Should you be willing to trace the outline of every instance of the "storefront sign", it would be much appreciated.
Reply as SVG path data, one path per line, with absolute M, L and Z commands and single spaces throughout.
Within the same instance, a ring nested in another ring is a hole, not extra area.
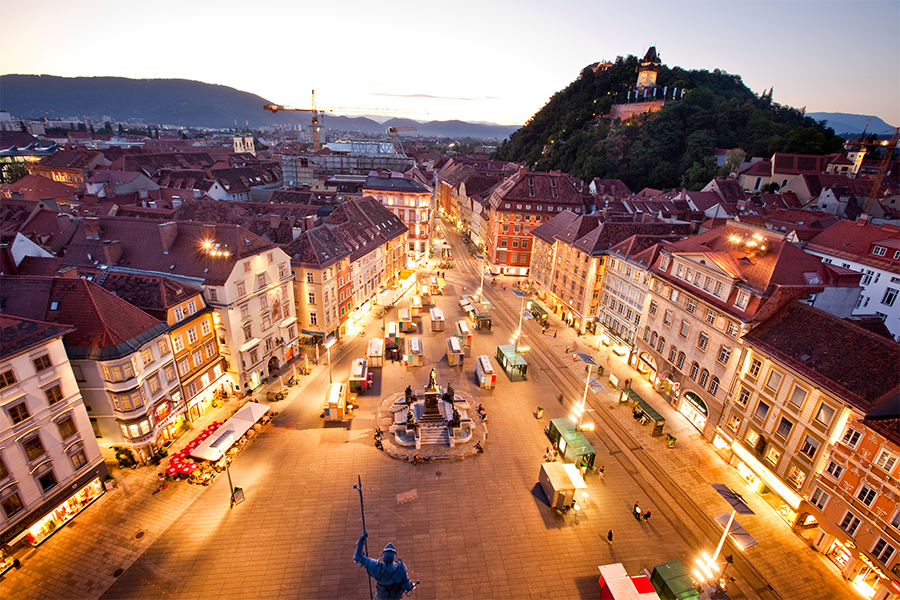
M 708 409 L 704 401 L 698 396 L 692 392 L 686 392 L 684 395 L 684 399 L 696 408 L 700 412 L 704 415 L 708 417 Z
M 732 449 L 736 456 L 745 462 L 752 471 L 795 510 L 799 508 L 802 498 L 797 494 L 791 490 L 767 468 L 754 457 L 739 441 L 735 440 L 732 444 Z

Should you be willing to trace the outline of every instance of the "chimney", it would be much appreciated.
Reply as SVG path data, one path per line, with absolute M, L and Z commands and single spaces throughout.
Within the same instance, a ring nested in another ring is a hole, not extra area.
M 527 168 L 525 167 L 519 167 L 518 172 L 517 174 L 521 177 L 525 175 L 527 172 Z
M 216 224 L 203 224 L 202 231 L 203 239 L 207 241 L 213 241 L 216 236 Z
M 168 254 L 172 247 L 177 236 L 177 222 L 168 222 L 159 225 L 160 242 L 161 242 L 163 253 Z
M 281 217 L 276 214 L 272 214 L 269 218 L 270 229 L 276 229 L 280 226 L 281 222 Z
M 105 240 L 102 242 L 105 261 L 105 264 L 112 266 L 116 264 L 122 255 L 122 250 L 120 241 L 116 240 L 115 241 Z
M 98 217 L 87 217 L 82 220 L 82 224 L 85 230 L 86 239 L 100 239 L 102 231 Z
M 10 243 L 0 244 L 0 273 L 7 275 L 13 275 L 17 274 L 17 265 L 11 251 Z
M 79 277 L 76 267 L 68 267 L 58 271 L 57 276 L 62 278 L 73 279 L 78 279 Z

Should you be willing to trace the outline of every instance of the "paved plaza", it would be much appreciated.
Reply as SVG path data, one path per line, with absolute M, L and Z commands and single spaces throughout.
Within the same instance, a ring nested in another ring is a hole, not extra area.
M 418 585 L 412 598 L 596 598 L 599 594 L 597 565 L 621 562 L 632 575 L 678 558 L 691 566 L 701 551 L 713 552 L 722 530 L 711 519 L 730 508 L 708 484 L 719 481 L 742 493 L 756 515 L 740 516 L 740 522 L 760 543 L 742 553 L 727 542 L 723 553 L 740 555 L 728 573 L 732 598 L 838 599 L 861 598 L 824 556 L 816 553 L 721 459 L 693 427 L 617 357 L 597 348 L 594 336 L 578 337 L 552 314 L 545 335 L 533 321 L 525 323 L 529 379 L 513 382 L 499 369 L 495 390 L 481 390 L 475 381 L 474 356 L 494 355 L 497 344 L 506 344 L 517 325 L 520 303 L 509 287 L 487 286 L 486 295 L 495 308 L 493 330 L 473 332 L 473 345 L 461 369 L 447 364 L 444 339 L 463 316 L 457 301 L 464 285 L 470 293 L 478 284 L 477 267 L 457 238 L 451 236 L 457 267 L 447 272 L 446 295 L 435 297 L 447 320 L 447 332 L 431 333 L 427 314 L 419 328 L 426 352 L 424 367 L 410 368 L 388 362 L 375 372 L 374 389 L 355 398 L 354 418 L 344 423 L 327 423 L 320 417 L 330 368 L 321 364 L 280 402 L 269 405 L 279 414 L 232 464 L 230 477 L 245 491 L 246 501 L 230 509 L 228 482 L 223 474 L 208 488 L 180 482 L 155 495 L 157 469 L 113 470 L 119 485 L 38 548 L 19 554 L 23 566 L 0 579 L 0 597 L 7 599 L 68 598 L 177 599 L 368 598 L 367 575 L 351 560 L 362 526 L 359 496 L 353 485 L 361 477 L 370 557 L 392 541 Z M 411 386 L 423 389 L 434 366 L 440 386 L 450 385 L 484 404 L 488 414 L 486 453 L 416 465 L 390 456 L 374 447 L 373 433 L 381 400 Z M 551 510 L 538 483 L 549 419 L 565 416 L 584 391 L 584 367 L 565 353 L 565 347 L 590 353 L 621 381 L 632 379 L 634 388 L 666 418 L 666 431 L 678 438 L 674 449 L 634 420 L 605 376 L 603 392 L 588 392 L 588 417 L 598 428 L 588 436 L 606 473 L 586 475 L 588 497 L 579 513 Z M 352 359 L 363 357 L 368 340 L 382 331 L 373 313 L 363 318 L 366 336 L 352 336 L 332 351 L 334 381 L 346 380 Z M 242 401 L 233 400 L 202 418 L 198 425 L 232 415 Z M 634 502 L 653 512 L 649 522 L 635 521 L 630 512 Z M 608 530 L 615 532 L 612 546 L 605 543 Z M 542 420 L 534 416 L 538 405 L 545 409 Z

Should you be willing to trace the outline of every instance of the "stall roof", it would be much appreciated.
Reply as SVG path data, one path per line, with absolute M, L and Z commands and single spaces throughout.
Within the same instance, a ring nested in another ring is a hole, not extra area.
M 210 436 L 191 451 L 191 456 L 205 460 L 214 461 L 220 459 L 229 448 L 261 417 L 269 410 L 268 406 L 263 405 L 253 402 L 248 402 L 244 407 L 227 420 Z
M 358 379 L 365 378 L 367 369 L 367 362 L 365 359 L 361 359 L 357 358 L 359 359 L 355 359 L 351 371 L 351 378 Z
M 738 547 L 742 551 L 758 543 L 737 521 L 733 521 L 729 530 L 729 534 L 732 540 Z M 717 516 L 714 520 L 724 529 L 728 522 L 731 516 L 728 512 Z
M 527 365 L 527 362 L 520 353 L 516 353 L 514 345 L 499 345 L 498 349 L 504 356 L 509 366 L 514 366 Z
M 655 421 L 665 421 L 665 418 L 657 412 L 654 408 L 631 389 L 623 389 L 624 393 L 637 403 L 637 404 L 649 417 Z
M 569 417 L 561 417 L 563 418 L 552 419 L 551 424 L 560 434 L 566 441 L 568 445 L 574 449 L 576 456 L 582 456 L 594 453 L 595 451 L 593 447 L 587 440 L 582 432 L 576 430 L 575 425 Z
M 374 338 L 369 341 L 367 353 L 370 356 L 382 356 L 383 352 L 383 348 L 384 340 L 380 338 Z

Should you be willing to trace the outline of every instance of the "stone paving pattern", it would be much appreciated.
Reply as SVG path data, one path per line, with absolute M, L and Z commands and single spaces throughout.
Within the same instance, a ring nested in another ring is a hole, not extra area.
M 597 565 L 621 561 L 631 574 L 678 558 L 690 565 L 700 550 L 713 551 L 718 540 L 695 531 L 683 508 L 666 501 L 665 485 L 652 481 L 650 467 L 619 460 L 635 442 L 655 465 L 669 475 L 710 518 L 729 509 L 708 483 L 723 482 L 743 494 L 757 515 L 740 517 L 740 522 L 760 543 L 744 553 L 773 589 L 758 591 L 737 574 L 729 589 L 731 597 L 804 599 L 861 598 L 826 557 L 815 552 L 776 515 L 694 429 L 623 362 L 597 347 L 594 336 L 579 337 L 551 314 L 551 329 L 543 336 L 533 322 L 526 322 L 530 369 L 528 381 L 511 382 L 501 370 L 494 391 L 477 388 L 472 357 L 493 352 L 516 326 L 520 300 L 498 285 L 485 293 L 496 306 L 493 330 L 477 332 L 462 369 L 449 367 L 444 351 L 447 332 L 431 333 L 426 314 L 419 332 L 426 346 L 425 367 L 409 368 L 388 362 L 375 372 L 375 389 L 356 398 L 355 418 L 343 423 L 326 423 L 321 417 L 329 367 L 321 365 L 289 391 L 288 399 L 271 405 L 279 414 L 230 467 L 234 484 L 243 488 L 247 499 L 230 510 L 228 483 L 223 473 L 208 487 L 176 483 L 155 495 L 158 468 L 112 471 L 119 484 L 41 546 L 18 554 L 23 566 L 0 579 L 0 599 L 189 598 L 367 598 L 369 593 L 364 571 L 351 560 L 362 525 L 358 492 L 352 487 L 361 475 L 371 556 L 378 556 L 386 542 L 393 542 L 418 586 L 413 598 L 596 598 L 599 593 Z M 563 354 L 566 345 L 593 355 L 622 381 L 632 378 L 635 389 L 667 419 L 665 430 L 678 438 L 676 448 L 666 449 L 665 438 L 649 438 L 649 426 L 639 426 L 603 376 L 604 392 L 589 395 L 589 418 L 602 424 L 589 436 L 606 476 L 587 475 L 589 497 L 578 517 L 549 509 L 537 479 L 547 439 L 543 429 L 550 419 L 565 416 L 583 389 L 584 367 Z M 459 460 L 437 461 L 416 466 L 390 457 L 374 447 L 373 434 L 380 402 L 409 385 L 424 387 L 432 365 L 442 386 L 449 384 L 485 405 L 490 423 L 486 453 Z M 471 291 L 477 270 L 456 239 L 458 268 L 447 272 L 449 285 L 437 304 L 444 309 L 448 331 L 462 315 L 456 302 L 464 284 Z M 380 335 L 381 320 L 365 317 L 367 337 L 353 337 L 332 351 L 334 380 L 345 379 L 353 359 L 364 355 L 369 336 Z M 233 400 L 201 418 L 197 428 L 232 415 L 242 401 Z M 635 522 L 630 511 L 635 500 L 654 513 L 649 522 Z M 603 428 L 602 419 L 611 419 L 633 439 L 619 441 Z M 542 421 L 534 418 L 537 405 L 546 408 Z M 606 532 L 614 530 L 613 546 L 606 545 Z M 192 437 L 187 433 L 174 447 L 180 448 Z M 739 552 L 726 542 L 725 553 Z

